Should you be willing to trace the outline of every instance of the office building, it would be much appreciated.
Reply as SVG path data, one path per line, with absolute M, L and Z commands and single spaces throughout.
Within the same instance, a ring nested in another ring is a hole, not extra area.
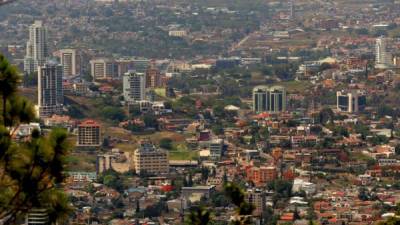
M 134 70 L 135 66 L 135 62 L 134 59 L 128 58 L 119 58 L 121 59 L 117 59 L 116 61 L 118 65 L 118 77 L 122 77 L 123 75 L 129 71 Z
M 80 74 L 79 70 L 79 66 L 78 64 L 79 60 L 79 56 L 77 54 L 77 50 L 75 49 L 63 49 L 59 51 L 60 55 L 60 61 L 63 67 L 63 74 L 66 78 L 75 76 Z
M 48 43 L 47 36 L 48 36 L 47 32 L 47 28 L 43 25 L 42 21 L 35 21 L 29 28 L 29 38 L 26 45 L 26 55 L 24 59 L 24 72 L 29 74 L 37 71 L 38 67 L 44 64 L 49 55 Z
M 383 37 L 380 37 L 376 39 L 375 50 L 375 67 L 379 69 L 391 68 L 393 65 L 392 57 L 391 53 L 387 51 L 387 39 Z
M 146 71 L 146 88 L 156 88 L 161 86 L 161 75 L 159 71 L 154 64 L 153 62 L 148 68 Z
M 168 152 L 156 147 L 148 141 L 142 141 L 139 147 L 134 151 L 133 156 L 133 167 L 138 174 L 144 173 L 157 174 L 165 174 L 169 172 Z
M 39 117 L 44 118 L 49 117 L 54 114 L 60 114 L 62 113 L 64 97 L 63 96 L 63 79 L 62 65 L 58 64 L 53 61 L 49 61 L 42 66 L 38 66 L 38 97 Z
M 146 78 L 144 73 L 138 73 L 135 71 L 129 71 L 124 75 L 123 80 L 123 94 L 124 98 L 127 103 L 133 103 L 137 101 L 140 101 L 145 100 L 146 96 Z
M 286 111 L 286 106 L 287 102 L 286 95 L 286 91 L 284 87 L 278 86 L 274 86 L 270 87 L 266 86 L 256 86 L 253 90 L 253 111 L 258 113 L 261 112 L 271 112 L 273 113 Z
M 91 120 L 87 120 L 78 125 L 78 133 L 77 146 L 84 147 L 97 147 L 101 145 L 101 128 L 99 124 L 95 121 Z
M 364 92 L 359 90 L 353 90 L 351 91 L 338 91 L 337 94 L 337 110 L 343 112 L 353 113 L 357 112 L 362 111 L 365 109 L 366 105 L 366 96 Z
M 212 160 L 216 161 L 220 160 L 221 156 L 222 156 L 222 152 L 224 143 L 223 139 L 214 139 L 209 142 L 210 158 Z
M 96 59 L 90 60 L 91 72 L 91 76 L 92 76 L 94 80 L 111 79 L 119 78 L 118 77 L 118 63 L 111 59 L 99 58 L 100 59 Z

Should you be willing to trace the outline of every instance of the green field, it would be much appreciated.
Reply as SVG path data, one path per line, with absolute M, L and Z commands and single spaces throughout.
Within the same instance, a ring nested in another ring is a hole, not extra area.
M 154 89 L 154 91 L 157 95 L 162 97 L 166 97 L 166 95 L 165 88 L 158 88 Z
M 196 160 L 198 157 L 198 153 L 197 151 L 193 151 L 187 148 L 187 146 L 183 144 L 179 144 L 175 146 L 173 150 L 169 151 L 169 159 L 172 160 Z
M 286 89 L 291 91 L 291 92 L 295 91 L 296 92 L 302 92 L 310 88 L 313 85 L 310 82 L 306 81 L 285 81 L 287 82 L 282 82 L 276 83 L 276 85 L 280 85 L 285 87 Z

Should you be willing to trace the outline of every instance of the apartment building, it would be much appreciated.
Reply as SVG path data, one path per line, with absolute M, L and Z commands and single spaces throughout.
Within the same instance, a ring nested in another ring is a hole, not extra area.
M 91 120 L 87 120 L 78 125 L 78 135 L 77 146 L 84 147 L 96 147 L 101 145 L 101 128 L 99 124 L 95 121 Z
M 133 167 L 138 174 L 142 173 L 159 174 L 164 174 L 169 172 L 169 168 L 168 153 L 163 150 L 158 148 L 148 141 L 142 141 L 139 147 L 134 151 L 133 156 Z

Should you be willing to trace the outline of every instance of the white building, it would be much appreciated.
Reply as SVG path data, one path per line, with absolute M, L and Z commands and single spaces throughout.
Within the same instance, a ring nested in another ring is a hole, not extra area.
M 392 55 L 387 50 L 387 39 L 383 37 L 380 37 L 376 39 L 375 52 L 375 67 L 380 69 L 389 68 L 393 66 Z
M 187 36 L 187 31 L 185 30 L 170 30 L 168 34 L 170 35 L 168 36 L 175 37 L 183 37 Z
M 102 58 L 98 58 L 100 59 L 96 59 L 90 60 L 91 72 L 91 76 L 92 76 L 94 80 L 109 79 L 117 78 L 118 76 L 118 65 L 114 60 Z
M 75 76 L 79 74 L 78 63 L 77 50 L 75 49 L 64 49 L 60 50 L 60 60 L 63 67 L 63 73 L 64 77 L 70 77 Z
M 128 72 L 124 74 L 123 81 L 123 94 L 124 98 L 127 103 L 131 103 L 139 101 L 145 100 L 146 88 L 146 77 L 144 73 L 138 73 L 134 71 L 128 71 Z
M 316 185 L 310 182 L 305 181 L 301 179 L 296 178 L 294 181 L 292 188 L 292 192 L 295 193 L 297 193 L 303 191 L 308 195 L 314 194 L 316 191 Z
M 217 161 L 220 160 L 222 153 L 224 143 L 223 139 L 214 139 L 209 142 L 209 144 L 210 156 L 211 160 Z
M 29 39 L 26 45 L 26 55 L 24 61 L 24 72 L 29 73 L 36 72 L 38 67 L 39 66 L 44 64 L 46 60 L 49 55 L 48 43 L 47 39 L 48 35 L 47 32 L 47 28 L 43 25 L 42 21 L 35 21 L 29 28 Z
M 62 113 L 63 103 L 63 89 L 62 85 L 63 79 L 63 69 L 62 65 L 54 62 L 50 62 L 38 67 L 38 97 L 39 117 L 44 118 L 49 117 L 54 114 L 58 114 Z

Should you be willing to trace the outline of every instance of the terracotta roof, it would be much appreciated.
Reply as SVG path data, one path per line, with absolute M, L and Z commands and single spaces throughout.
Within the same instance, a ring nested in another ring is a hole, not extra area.
M 80 125 L 79 123 L 79 127 L 94 127 L 94 126 L 98 127 L 100 126 L 96 121 L 92 120 L 87 120 L 83 121 Z

